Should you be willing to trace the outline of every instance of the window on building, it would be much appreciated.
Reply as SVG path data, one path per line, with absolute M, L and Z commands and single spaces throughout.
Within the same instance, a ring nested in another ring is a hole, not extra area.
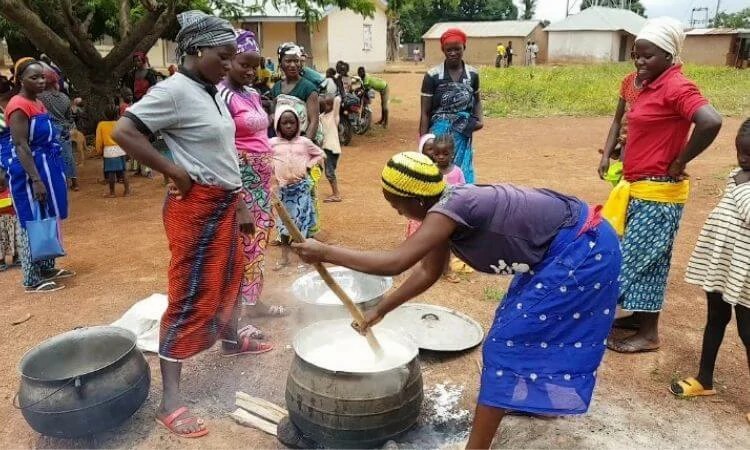
M 363 51 L 371 51 L 373 47 L 372 40 L 372 24 L 363 24 Z

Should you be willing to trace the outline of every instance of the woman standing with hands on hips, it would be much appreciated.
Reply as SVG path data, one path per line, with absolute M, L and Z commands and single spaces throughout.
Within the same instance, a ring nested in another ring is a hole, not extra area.
M 473 132 L 483 128 L 483 111 L 479 92 L 479 75 L 476 69 L 464 63 L 463 56 L 467 40 L 465 33 L 459 29 L 451 28 L 441 35 L 440 44 L 446 59 L 443 63 L 430 69 L 424 76 L 421 93 L 420 137 L 430 132 L 436 135 L 451 133 L 455 143 L 454 163 L 462 169 L 467 183 L 475 183 L 473 158 L 472 139 Z
M 627 115 L 628 133 L 623 162 L 624 181 L 614 189 L 605 209 L 618 211 L 615 216 L 624 220 L 624 233 L 622 242 L 623 264 L 620 277 L 622 309 L 634 312 L 633 316 L 615 321 L 615 327 L 632 328 L 639 330 L 632 336 L 609 342 L 609 348 L 620 353 L 634 353 L 659 349 L 658 322 L 664 299 L 674 240 L 689 192 L 689 183 L 685 169 L 688 163 L 700 154 L 713 142 L 721 127 L 722 118 L 702 95 L 696 85 L 683 75 L 679 57 L 685 36 L 681 22 L 670 18 L 656 18 L 648 21 L 636 38 L 634 59 L 642 89 Z M 604 154 L 599 169 L 600 175 L 607 172 L 610 155 Z
M 228 71 L 236 52 L 234 28 L 225 20 L 196 11 L 188 11 L 177 16 L 181 28 L 176 38 L 180 71 L 155 86 L 119 120 L 113 137 L 130 156 L 167 175 L 172 180 L 163 210 L 163 219 L 171 256 L 168 274 L 168 305 L 160 324 L 159 350 L 163 387 L 163 394 L 156 420 L 180 437 L 199 437 L 208 433 L 204 423 L 185 406 L 179 391 L 182 361 L 210 348 L 218 340 L 222 340 L 223 355 L 231 356 L 254 351 L 251 336 L 237 332 L 243 264 L 239 233 L 253 234 L 253 223 L 242 196 L 242 183 L 237 157 L 234 122 L 216 87 Z M 174 162 L 161 155 L 151 144 L 148 137 L 157 132 L 161 133 L 172 153 Z
M 420 228 L 395 249 L 383 251 L 359 251 L 328 245 L 310 239 L 292 248 L 308 263 L 327 262 L 365 273 L 394 276 L 415 267 L 401 286 L 387 295 L 376 308 L 366 314 L 366 328 L 375 325 L 389 312 L 427 290 L 441 277 L 451 251 L 472 268 L 485 273 L 515 275 L 484 342 L 480 393 L 467 448 L 489 448 L 502 418 L 509 411 L 559 415 L 584 413 L 588 409 L 616 306 L 620 260 L 619 244 L 614 230 L 591 208 L 579 199 L 543 189 L 530 189 L 507 184 L 447 186 L 439 169 L 426 155 L 409 152 L 397 154 L 388 161 L 382 172 L 383 196 L 399 214 L 422 222 Z
M 32 261 L 30 252 L 29 235 L 26 230 L 26 222 L 41 219 L 40 214 L 45 217 L 56 217 L 58 221 L 66 219 L 68 215 L 67 187 L 61 150 L 58 140 L 58 132 L 44 106 L 37 96 L 45 90 L 46 83 L 42 64 L 31 58 L 23 58 L 15 64 L 15 77 L 20 86 L 18 94 L 11 98 L 5 110 L 5 115 L 11 135 L 9 160 L 2 163 L 7 166 L 10 188 L 14 206 L 22 229 L 19 252 L 23 274 L 23 284 L 27 293 L 53 292 L 65 288 L 56 281 L 76 275 L 72 271 L 55 268 L 55 259 Z

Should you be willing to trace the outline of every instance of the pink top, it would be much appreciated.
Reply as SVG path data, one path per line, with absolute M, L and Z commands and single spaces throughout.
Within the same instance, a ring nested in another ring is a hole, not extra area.
M 243 93 L 233 90 L 223 83 L 219 87 L 219 93 L 227 105 L 235 123 L 235 144 L 239 154 L 248 153 L 266 153 L 271 152 L 267 131 L 270 122 L 268 115 L 262 107 L 260 96 L 256 91 L 247 87 Z
M 448 173 L 444 174 L 444 181 L 449 185 L 460 185 L 467 184 L 462 170 L 458 165 L 452 164 L 452 168 Z
M 273 150 L 274 168 L 275 175 L 279 185 L 282 187 L 299 182 L 307 176 L 307 169 L 311 168 L 317 164 L 325 158 L 324 152 L 309 139 L 305 137 L 298 136 L 292 140 L 287 140 L 280 137 L 275 137 L 270 140 L 270 144 Z

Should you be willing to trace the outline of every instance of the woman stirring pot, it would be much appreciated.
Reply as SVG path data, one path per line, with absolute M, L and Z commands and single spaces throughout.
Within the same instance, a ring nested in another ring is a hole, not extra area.
M 441 277 L 451 250 L 472 268 L 485 273 L 515 275 L 484 342 L 480 394 L 467 448 L 489 448 L 501 420 L 508 411 L 560 415 L 585 413 L 588 408 L 615 311 L 621 258 L 617 236 L 609 224 L 602 221 L 598 213 L 579 199 L 543 189 L 530 189 L 507 184 L 447 186 L 438 168 L 426 155 L 409 152 L 398 154 L 389 160 L 382 172 L 383 196 L 399 214 L 422 222 L 422 226 L 396 249 L 384 251 L 358 251 L 309 240 L 293 247 L 306 263 L 327 262 L 365 273 L 394 276 L 414 267 L 408 279 L 366 315 L 366 328 L 375 325 L 389 312 L 425 291 Z

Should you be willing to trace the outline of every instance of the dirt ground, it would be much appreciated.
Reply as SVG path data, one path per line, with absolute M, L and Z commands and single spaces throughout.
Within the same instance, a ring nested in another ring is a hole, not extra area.
M 0 446 L 42 448 L 134 447 L 139 448 L 279 448 L 275 439 L 256 430 L 237 426 L 227 415 L 233 408 L 234 392 L 238 389 L 283 405 L 286 372 L 294 352 L 289 345 L 298 323 L 294 315 L 285 319 L 262 319 L 255 324 L 268 332 L 276 350 L 259 356 L 221 358 L 216 347 L 184 365 L 183 392 L 191 407 L 206 418 L 211 434 L 197 441 L 180 440 L 154 423 L 155 409 L 161 393 L 157 357 L 148 356 L 153 378 L 151 393 L 144 406 L 120 428 L 89 439 L 73 440 L 50 439 L 33 432 L 10 404 L 19 382 L 17 364 L 24 353 L 42 340 L 75 327 L 112 323 L 135 302 L 157 292 L 165 292 L 168 254 L 160 217 L 164 191 L 159 180 L 134 179 L 134 195 L 128 198 L 104 199 L 105 187 L 97 184 L 102 161 L 87 160 L 80 174 L 82 190 L 71 194 L 72 211 L 63 228 L 68 256 L 59 263 L 79 274 L 67 283 L 67 289 L 51 295 L 27 295 L 22 292 L 19 269 L 0 274 L 0 287 L 4 306 L 0 312 L 0 337 L 5 349 L 0 355 L 0 416 L 7 418 L 0 434 Z M 688 169 L 695 183 L 678 238 L 662 325 L 662 348 L 658 352 L 632 356 L 607 353 L 601 368 L 595 399 L 588 415 L 548 421 L 514 417 L 504 420 L 496 448 L 610 448 L 633 447 L 684 448 L 709 447 L 732 448 L 746 447 L 750 436 L 744 413 L 750 411 L 748 366 L 733 321 L 730 325 L 716 366 L 718 396 L 688 401 L 675 399 L 666 388 L 674 377 L 695 374 L 705 314 L 703 292 L 681 281 L 685 266 L 703 221 L 722 193 L 726 171 L 734 164 L 733 140 L 741 120 L 728 118 L 716 143 Z M 477 175 L 480 182 L 509 182 L 532 186 L 542 186 L 576 195 L 592 203 L 603 202 L 609 187 L 596 176 L 597 150 L 604 142 L 610 119 L 602 118 L 487 119 L 485 129 L 475 135 Z M 379 173 L 384 161 L 396 151 L 416 149 L 420 74 L 387 74 L 392 89 L 391 128 L 386 132 L 378 128 L 345 148 L 338 173 L 345 202 L 323 205 L 323 225 L 328 242 L 363 248 L 387 248 L 397 245 L 404 235 L 405 221 L 390 209 L 380 194 Z M 509 279 L 472 274 L 458 286 L 441 281 L 417 300 L 457 308 L 479 321 L 487 330 L 497 304 L 495 293 L 504 290 Z M 482 356 L 478 348 L 456 356 L 427 355 L 422 361 L 426 389 L 443 382 L 464 387 L 459 408 L 473 410 L 478 384 L 478 362 Z M 268 271 L 265 301 L 297 309 L 287 287 L 298 274 L 293 270 L 283 275 Z M 34 316 L 22 325 L 11 326 L 12 321 L 29 313 Z M 271 248 L 269 260 L 274 263 L 279 257 L 277 248 Z M 321 193 L 327 195 L 329 186 L 322 184 Z

